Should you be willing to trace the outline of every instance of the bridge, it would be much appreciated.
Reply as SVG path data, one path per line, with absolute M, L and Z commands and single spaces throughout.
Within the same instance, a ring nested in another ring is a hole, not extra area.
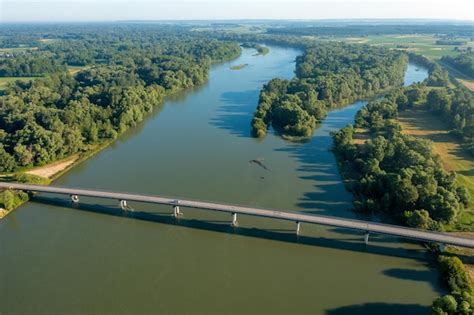
M 434 232 L 386 224 L 365 221 L 319 215 L 312 215 L 295 212 L 286 212 L 282 211 L 247 207 L 182 199 L 178 199 L 148 195 L 70 188 L 13 183 L 4 183 L 0 182 L 0 189 L 22 190 L 27 192 L 38 193 L 46 193 L 68 195 L 73 203 L 78 203 L 81 197 L 88 197 L 117 200 L 120 206 L 124 211 L 129 210 L 133 211 L 128 206 L 128 202 L 132 201 L 136 202 L 166 205 L 173 207 L 173 215 L 178 218 L 182 213 L 180 208 L 191 208 L 209 210 L 228 213 L 232 215 L 230 222 L 232 226 L 238 226 L 237 215 L 239 214 L 269 218 L 296 222 L 295 233 L 299 235 L 301 223 L 314 224 L 355 230 L 364 232 L 364 242 L 368 243 L 370 233 L 387 235 L 424 242 L 431 242 L 438 243 L 443 250 L 446 245 L 451 245 L 470 248 L 474 248 L 474 239 L 465 238 L 451 235 L 444 233 Z

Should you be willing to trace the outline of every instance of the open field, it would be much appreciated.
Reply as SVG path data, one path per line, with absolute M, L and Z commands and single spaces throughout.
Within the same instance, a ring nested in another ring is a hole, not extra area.
M 356 144 L 362 144 L 366 142 L 366 141 L 370 139 L 370 135 L 369 131 L 365 128 L 355 128 L 353 136 L 353 143 Z
M 466 227 L 470 226 L 472 228 L 474 225 L 474 158 L 462 149 L 458 139 L 449 134 L 449 129 L 447 125 L 435 115 L 425 110 L 418 109 L 401 112 L 399 116 L 399 120 L 402 125 L 404 133 L 428 139 L 433 142 L 433 149 L 440 157 L 446 170 L 450 171 L 452 170 L 457 173 L 457 180 L 459 184 L 463 185 L 469 190 L 471 197 L 469 208 L 459 216 L 459 223 Z
M 390 48 L 404 49 L 410 51 L 420 54 L 432 59 L 438 59 L 445 55 L 455 56 L 461 53 L 454 50 L 455 45 L 437 45 L 436 42 L 439 38 L 433 35 L 376 35 L 378 36 L 356 37 L 339 37 L 331 38 L 331 40 L 337 40 L 352 43 L 368 44 L 372 45 L 383 46 Z M 466 46 L 474 48 L 474 42 L 469 41 Z
M 88 68 L 88 66 L 68 66 L 68 69 L 69 73 L 73 75 L 74 74 L 78 73 L 79 71 L 84 70 Z
M 224 31 L 230 33 L 240 34 L 257 33 L 262 33 L 265 31 L 266 27 L 263 25 L 255 25 L 235 24 L 228 24 L 230 25 L 208 26 L 196 27 L 191 30 L 196 32 L 219 31 Z
M 0 53 L 10 53 L 21 52 L 31 50 L 35 50 L 39 48 L 37 47 L 23 46 L 25 47 L 4 48 L 0 48 Z
M 8 83 L 18 81 L 16 80 L 25 81 L 34 80 L 37 78 L 35 77 L 0 77 L 0 90 L 4 90 L 6 87 Z

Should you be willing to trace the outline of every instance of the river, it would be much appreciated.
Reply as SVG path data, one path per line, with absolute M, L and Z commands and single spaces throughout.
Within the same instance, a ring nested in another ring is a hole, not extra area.
M 104 314 L 169 313 L 238 313 L 261 314 L 297 313 L 320 314 L 428 314 L 431 301 L 442 292 L 437 280 L 437 271 L 431 266 L 422 247 L 389 237 L 372 236 L 367 247 L 360 233 L 302 224 L 300 238 L 294 235 L 295 224 L 239 215 L 239 228 L 230 228 L 230 215 L 182 208 L 184 215 L 177 223 L 170 215 L 173 209 L 159 206 L 132 204 L 135 214 L 123 214 L 117 209 L 118 203 L 82 198 L 79 206 L 73 208 L 65 198 L 45 196 L 36 202 L 29 202 L 0 221 L 0 314 L 34 313 L 39 314 L 70 313 Z M 255 56 L 255 50 L 245 49 L 239 58 L 231 62 L 213 66 L 207 84 L 197 89 L 169 97 L 163 107 L 103 151 L 74 168 L 53 185 L 155 194 L 348 217 L 356 217 L 351 210 L 351 195 L 344 189 L 334 157 L 329 150 L 331 143 L 329 132 L 352 122 L 356 112 L 365 102 L 357 102 L 350 106 L 331 112 L 309 142 L 290 143 L 270 133 L 263 141 L 250 137 L 250 122 L 262 84 L 274 77 L 291 78 L 295 67 L 294 60 L 300 51 L 288 48 L 270 47 L 270 54 Z M 426 70 L 410 64 L 406 75 L 405 84 L 423 80 L 427 74 Z M 268 170 L 248 161 L 261 158 Z M 231 70 L 230 65 L 249 64 L 241 70 Z

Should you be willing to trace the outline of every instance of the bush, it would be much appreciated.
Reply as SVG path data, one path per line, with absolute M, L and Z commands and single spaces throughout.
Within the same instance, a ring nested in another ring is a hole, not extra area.
M 461 260 L 457 257 L 440 256 L 438 260 L 442 279 L 447 283 L 452 291 L 461 293 L 462 292 L 467 292 L 472 293 L 473 289 L 471 281 L 469 277 Z
M 440 297 L 435 300 L 432 305 L 432 315 L 472 315 L 474 311 L 474 303 L 473 296 L 468 292 L 464 292 L 462 293 L 454 293 Z

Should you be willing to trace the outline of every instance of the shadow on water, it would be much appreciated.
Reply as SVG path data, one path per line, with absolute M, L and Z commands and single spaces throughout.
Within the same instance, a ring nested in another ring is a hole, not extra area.
M 438 288 L 435 283 L 432 282 L 432 273 L 428 270 L 418 270 L 398 268 L 391 268 L 393 269 L 388 269 L 382 272 L 385 275 L 391 277 L 409 281 L 418 281 L 431 284 L 436 291 Z
M 336 308 L 325 312 L 326 315 L 363 315 L 372 314 L 395 315 L 411 315 L 430 314 L 430 307 L 420 305 L 416 304 L 401 304 L 379 303 L 367 303 L 365 304 L 353 305 Z
M 300 162 L 300 166 L 296 169 L 301 174 L 300 179 L 314 181 L 314 189 L 309 192 L 305 192 L 299 199 L 296 205 L 304 209 L 303 212 L 325 214 L 344 217 L 353 217 L 357 215 L 352 212 L 346 210 L 352 209 L 352 195 L 346 190 L 338 169 L 337 163 L 331 150 L 332 146 L 332 139 L 329 132 L 342 128 L 352 122 L 356 111 L 366 103 L 364 102 L 356 102 L 355 105 L 349 106 L 341 110 L 337 110 L 330 112 L 325 120 L 316 130 L 314 136 L 307 142 L 303 145 L 299 144 L 291 144 L 281 148 L 276 149 L 275 151 L 286 152 Z
M 217 109 L 217 116 L 210 120 L 210 124 L 221 129 L 228 130 L 233 135 L 241 137 L 250 137 L 250 125 L 253 113 L 256 107 L 256 104 L 258 100 L 259 90 L 247 90 L 249 91 L 237 92 L 226 92 L 222 94 L 220 101 L 224 104 Z
M 304 180 L 309 180 L 315 182 L 313 191 L 303 193 L 297 202 L 297 206 L 303 208 L 305 212 L 343 216 L 346 215 L 354 216 L 351 213 L 340 211 L 350 209 L 352 205 L 352 198 L 347 192 L 340 177 L 337 165 L 332 153 L 329 150 L 331 143 L 330 135 L 315 137 L 309 142 L 304 145 L 297 144 L 291 145 L 276 149 L 276 151 L 288 153 L 292 157 L 298 160 L 301 163 L 297 170 L 301 174 L 300 178 Z
M 338 228 L 331 228 L 330 231 L 338 234 L 351 236 L 351 238 L 348 237 L 346 240 L 359 241 L 360 241 L 360 234 L 354 233 L 354 231 L 348 229 Z M 388 237 L 384 235 L 378 234 L 370 234 L 370 242 L 382 243 L 386 243 L 388 244 L 393 243 L 396 238 L 397 237 Z M 406 240 L 402 240 L 402 237 L 397 239 L 401 242 L 407 242 Z M 415 243 L 417 242 L 412 242 Z
M 356 242 L 326 237 L 315 237 L 300 235 L 298 237 L 292 229 L 285 230 L 281 229 L 266 229 L 240 226 L 235 228 L 230 225 L 230 221 L 222 220 L 206 220 L 188 219 L 184 217 L 176 219 L 172 216 L 171 211 L 165 212 L 124 211 L 116 207 L 85 203 L 73 204 L 66 199 L 42 196 L 33 196 L 30 201 L 44 204 L 75 209 L 99 214 L 103 214 L 130 219 L 173 225 L 194 229 L 211 231 L 229 234 L 234 234 L 249 237 L 293 243 L 354 252 L 364 252 L 372 254 L 394 257 L 407 258 L 422 260 L 430 259 L 429 255 L 422 249 L 380 246 L 379 244 L 371 243 L 367 246 L 363 241 L 363 236 L 359 233 L 354 231 L 353 234 Z

